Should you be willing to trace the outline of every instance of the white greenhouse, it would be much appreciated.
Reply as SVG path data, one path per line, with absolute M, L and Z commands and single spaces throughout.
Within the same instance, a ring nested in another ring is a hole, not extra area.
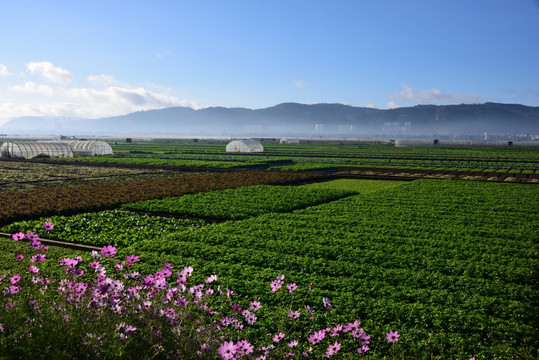
M 59 158 L 69 158 L 73 157 L 73 150 L 68 144 L 61 142 L 4 142 L 0 148 L 0 157 L 26 159 L 31 159 L 39 156 L 43 156 Z
M 263 146 L 258 142 L 254 140 L 234 140 L 227 144 L 226 148 L 226 152 L 263 152 Z
M 75 156 L 93 156 L 110 155 L 114 153 L 111 147 L 108 143 L 101 141 L 65 141 L 72 149 Z

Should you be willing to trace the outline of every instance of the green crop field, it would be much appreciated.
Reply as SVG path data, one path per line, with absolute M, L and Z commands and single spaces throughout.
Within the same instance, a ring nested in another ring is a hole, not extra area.
M 90 217 L 54 218 L 60 227 L 73 228 L 78 221 L 82 224 L 71 236 L 60 228 L 54 237 L 70 241 L 80 238 L 97 245 L 121 236 L 114 234 L 128 228 L 141 232 L 142 236 L 133 236 L 130 243 L 118 241 L 118 245 L 125 245 L 121 252 L 138 254 L 143 262 L 141 269 L 148 271 L 158 269 L 164 261 L 172 263 L 177 267 L 192 266 L 200 271 L 202 276 L 218 273 L 223 284 L 245 296 L 271 302 L 268 296 L 268 283 L 280 273 L 301 286 L 297 294 L 307 295 L 306 284 L 312 284 L 310 294 L 331 299 L 336 317 L 342 321 L 360 319 L 368 332 L 378 328 L 399 329 L 407 357 L 465 358 L 474 355 L 483 358 L 524 358 L 533 355 L 537 348 L 539 217 L 537 211 L 539 193 L 534 185 L 428 180 L 404 183 L 364 181 L 353 185 L 348 181 L 343 182 L 349 191 L 351 186 L 362 193 L 287 213 L 268 212 L 241 220 L 201 226 L 174 228 L 172 219 L 154 218 L 151 226 L 132 215 L 128 221 L 100 221 L 99 216 L 125 218 L 122 212 Z M 15 224 L 3 229 L 11 232 L 38 227 L 42 221 Z M 227 192 L 227 198 L 240 200 L 245 196 L 244 188 Z M 198 200 L 202 209 L 209 197 L 194 197 L 190 202 Z M 307 304 L 319 309 L 321 304 L 307 298 Z M 236 212 L 243 205 L 237 200 L 232 209 Z M 341 188 L 343 181 L 326 185 Z M 282 195 L 282 189 L 276 189 L 276 195 Z M 159 223 L 166 230 L 159 233 Z M 261 187 L 268 193 L 273 189 Z
M 261 339 L 263 345 L 276 344 L 272 336 L 282 331 L 290 337 L 357 321 L 372 338 L 368 354 L 357 354 L 357 339 L 327 337 L 319 344 L 299 345 L 312 358 L 324 358 L 325 349 L 337 339 L 343 343 L 339 358 L 406 359 L 537 359 L 539 341 L 539 188 L 535 185 L 539 153 L 536 149 L 396 148 L 388 145 L 362 146 L 347 144 L 266 144 L 263 154 L 225 154 L 223 141 L 168 141 L 113 144 L 115 156 L 22 162 L 7 161 L 0 164 L 5 171 L 0 176 L 0 233 L 36 232 L 43 238 L 95 246 L 116 245 L 119 259 L 136 254 L 140 259 L 132 273 L 122 270 L 127 261 L 109 259 L 111 267 L 105 277 L 122 277 L 146 290 L 149 278 L 162 272 L 164 263 L 173 268 L 168 290 L 185 280 L 174 272 L 193 266 L 193 281 L 205 283 L 205 290 L 224 294 L 224 303 L 203 303 L 224 313 L 229 307 L 247 309 L 253 299 L 263 304 L 256 327 L 247 326 L 245 314 L 233 315 L 246 329 L 237 329 L 233 339 Z M 24 329 L 32 325 L 37 340 L 41 328 L 46 339 L 52 328 L 16 314 L 36 314 L 35 304 L 17 300 L 15 292 L 30 296 L 25 287 L 19 288 L 14 272 L 26 273 L 36 267 L 52 279 L 60 279 L 71 270 L 57 267 L 67 257 L 78 259 L 81 283 L 91 284 L 96 273 L 90 253 L 50 246 L 45 263 L 39 265 L 29 244 L 0 237 L 0 290 L 4 291 L 0 311 L 0 352 L 12 349 L 12 343 L 33 344 Z M 273 292 L 270 284 L 284 275 L 288 285 L 297 284 L 297 289 Z M 100 318 L 113 334 L 118 324 L 106 322 L 121 315 L 121 311 Z M 384 336 L 394 329 L 401 335 L 397 344 L 388 344 Z M 175 357 L 157 346 L 156 358 Z M 193 340 L 202 329 L 183 329 Z M 149 339 L 168 325 L 146 331 Z M 219 276 L 219 287 L 209 288 L 215 273 Z M 72 324 L 52 315 L 53 324 Z M 54 223 L 55 229 L 44 231 L 44 221 Z M 10 323 L 20 323 L 19 331 L 11 332 Z M 65 281 L 53 280 L 51 285 L 62 287 Z M 169 305 L 173 311 L 181 312 L 182 307 Z M 144 321 L 154 321 L 157 311 Z M 102 349 L 116 349 L 107 342 Z M 196 287 L 184 292 L 196 295 Z M 27 274 L 26 281 L 39 281 Z M 275 322 L 275 315 L 288 320 Z M 169 294 L 158 300 L 165 304 Z M 84 340 L 72 340 L 72 347 Z M 154 289 L 144 295 L 151 299 Z M 23 351 L 13 358 L 29 355 Z

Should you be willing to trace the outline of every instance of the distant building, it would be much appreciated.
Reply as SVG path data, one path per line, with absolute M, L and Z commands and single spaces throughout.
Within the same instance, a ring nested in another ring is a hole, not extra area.
M 296 144 L 300 142 L 299 139 L 282 138 L 279 141 L 279 143 L 284 144 Z
M 263 152 L 263 145 L 258 142 L 254 140 L 235 140 L 226 145 L 226 152 Z
M 73 150 L 67 143 L 63 142 L 4 142 L 0 148 L 0 157 L 7 158 L 30 159 L 38 157 L 63 158 L 69 158 L 73 157 Z
M 0 149 L 0 157 L 9 158 L 31 159 L 37 157 L 64 158 L 70 158 L 76 156 L 95 156 L 108 155 L 113 153 L 112 148 L 106 142 L 100 141 L 39 141 L 37 142 L 7 142 L 3 144 Z

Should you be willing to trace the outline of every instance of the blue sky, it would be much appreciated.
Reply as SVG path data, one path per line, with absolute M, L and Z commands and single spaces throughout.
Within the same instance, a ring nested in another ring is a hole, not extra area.
M 264 108 L 283 102 L 318 103 L 339 103 L 380 108 L 426 104 L 481 103 L 491 101 L 539 106 L 539 0 L 379 0 L 299 0 L 245 1 L 229 0 L 123 1 L 117 0 L 97 1 L 0 0 L 0 122 L 15 116 L 74 116 L 92 118 L 172 106 L 190 106 L 196 108 L 212 106 Z

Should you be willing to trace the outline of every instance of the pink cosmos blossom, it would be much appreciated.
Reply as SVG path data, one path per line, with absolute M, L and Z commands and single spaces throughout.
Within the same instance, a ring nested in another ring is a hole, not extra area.
M 25 236 L 28 240 L 33 241 L 40 239 L 38 238 L 40 237 L 36 234 L 32 232 L 29 232 L 25 234 Z
M 333 344 L 328 346 L 326 353 L 326 357 L 331 357 L 338 352 L 341 348 L 341 344 L 337 342 L 336 342 Z
M 324 297 L 323 300 L 323 306 L 329 310 L 333 309 L 332 308 L 332 305 L 328 298 Z
M 290 318 L 296 319 L 300 317 L 300 313 L 297 311 L 292 311 L 294 312 L 289 312 L 287 316 Z
M 183 268 L 182 271 L 177 273 L 178 276 L 184 277 L 188 277 L 192 276 L 193 268 L 191 266 L 187 266 Z
M 41 251 L 46 252 L 50 251 L 49 250 L 49 247 L 47 246 L 42 246 Z
M 127 262 L 132 264 L 140 261 L 140 258 L 138 256 L 134 255 L 129 255 L 125 257 Z
M 15 241 L 18 241 L 24 239 L 25 235 L 25 234 L 21 232 L 17 232 L 19 233 L 16 233 L 12 235 L 12 239 Z
M 100 265 L 101 264 L 97 261 L 93 261 L 89 263 L 90 267 L 94 269 L 98 268 Z
M 289 353 L 285 353 L 283 356 L 286 358 L 293 357 L 295 356 L 295 353 L 291 352 L 287 352 Z
M 36 240 L 31 240 L 31 245 L 30 245 L 33 249 L 38 250 L 41 248 L 42 244 L 40 241 Z
M 361 354 L 364 353 L 368 352 L 370 349 L 367 345 L 363 345 L 362 347 L 357 349 L 357 352 Z
M 16 273 L 18 274 L 13 275 L 10 279 L 11 284 L 15 284 L 21 280 L 21 278 L 20 274 Z
M 114 246 L 108 245 L 106 246 L 104 246 L 101 252 L 103 256 L 104 256 L 107 258 L 113 257 L 116 253 L 116 249 Z
M 355 319 L 354 323 L 349 323 L 349 324 L 345 326 L 343 331 L 346 332 L 356 330 L 358 330 L 361 324 L 362 323 L 356 320 Z
M 44 254 L 36 254 L 31 257 L 31 262 L 36 263 L 40 263 L 46 260 L 46 258 Z
M 228 341 L 230 342 L 225 341 L 220 347 L 218 351 L 218 352 L 222 357 L 224 360 L 232 359 L 236 353 L 236 345 L 232 342 L 234 341 Z
M 292 283 L 287 285 L 287 288 L 290 294 L 294 293 L 292 292 L 297 289 L 297 285 L 294 283 Z
M 205 280 L 206 283 L 209 284 L 217 280 L 218 276 L 214 274 L 212 275 Z
M 279 333 L 274 336 L 272 340 L 274 341 L 272 342 L 278 342 L 283 339 L 284 339 L 285 335 L 284 333 Z
M 297 346 L 298 345 L 298 341 L 296 340 L 294 340 L 292 341 L 287 344 L 288 346 L 288 347 L 292 348 Z
M 39 274 L 39 270 L 38 268 L 34 266 L 30 266 L 28 270 L 31 273 L 36 275 Z
M 261 307 L 261 306 L 260 302 L 256 301 L 252 301 L 250 304 L 250 306 L 251 310 L 255 312 L 259 310 Z
M 21 288 L 20 286 L 16 285 L 10 285 L 10 293 L 12 294 L 16 294 L 20 292 Z
M 124 327 L 124 333 L 127 335 L 137 334 L 136 333 L 137 328 L 131 325 L 127 324 Z
M 72 269 L 72 271 L 73 275 L 78 277 L 83 275 L 84 273 L 84 271 L 80 269 L 76 268 Z
M 397 331 L 390 331 L 390 332 L 386 334 L 386 338 L 388 342 L 388 343 L 397 342 L 398 342 L 400 335 Z
M 16 254 L 16 259 L 19 260 L 20 260 L 24 259 L 24 255 L 22 254 L 18 254 L 17 256 Z
M 236 349 L 237 353 L 244 355 L 245 355 L 249 354 L 253 352 L 254 348 L 247 340 L 242 340 L 236 343 Z
M 54 225 L 50 222 L 46 221 L 48 222 L 44 222 L 43 225 L 44 229 L 49 231 L 53 229 L 54 227 Z
M 282 282 L 279 280 L 275 280 L 270 283 L 271 291 L 271 293 L 274 293 L 279 290 L 282 286 Z
M 343 330 L 343 325 L 341 325 L 339 324 L 331 329 L 331 333 L 330 336 L 332 337 L 339 336 L 339 332 Z
M 320 330 L 308 336 L 307 340 L 312 344 L 316 344 L 320 342 L 324 339 L 325 335 L 325 331 L 324 330 Z

